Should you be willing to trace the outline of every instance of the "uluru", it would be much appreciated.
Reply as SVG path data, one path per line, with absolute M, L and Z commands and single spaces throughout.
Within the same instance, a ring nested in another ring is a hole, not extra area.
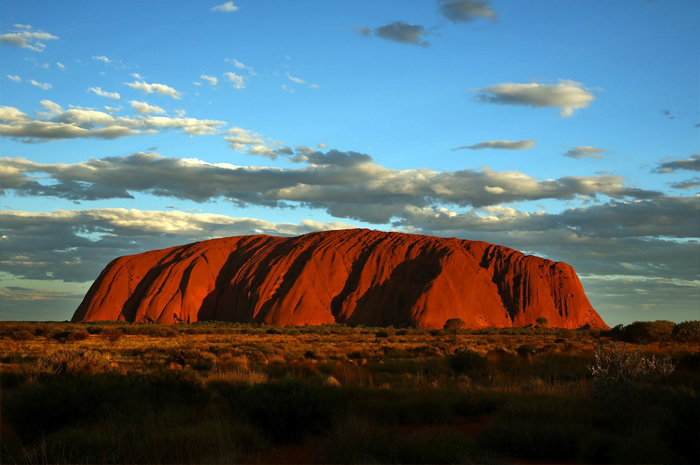
M 608 328 L 589 302 L 572 266 L 484 242 L 360 229 L 350 229 L 310 233 L 296 237 L 255 235 L 221 238 L 117 258 L 107 265 L 91 287 L 73 316 L 72 321 L 98 321 L 155 322 L 165 324 L 211 320 L 278 325 L 318 325 L 330 323 L 379 326 L 408 325 L 424 328 L 442 328 L 447 319 L 460 318 L 470 328 L 524 326 L 536 324 L 537 318 L 546 317 L 549 327 L 570 328 Z

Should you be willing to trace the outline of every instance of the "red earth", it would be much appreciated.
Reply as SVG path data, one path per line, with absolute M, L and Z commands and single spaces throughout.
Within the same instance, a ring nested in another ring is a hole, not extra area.
M 210 320 L 281 325 L 319 325 L 328 323 L 359 324 L 378 326 L 408 324 L 424 328 L 442 328 L 446 320 L 460 317 L 469 328 L 523 326 L 535 324 L 539 317 L 547 318 L 549 327 L 570 328 L 609 328 L 589 303 L 575 271 L 571 266 L 484 242 L 358 229 L 312 233 L 290 238 L 261 235 L 222 238 L 117 258 L 106 267 L 94 283 L 73 316 L 72 321 L 118 321 L 171 323 Z

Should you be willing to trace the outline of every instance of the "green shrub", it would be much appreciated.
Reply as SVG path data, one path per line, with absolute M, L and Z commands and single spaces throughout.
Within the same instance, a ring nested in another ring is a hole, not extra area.
M 454 354 L 447 356 L 447 359 L 449 366 L 455 374 L 465 374 L 471 377 L 476 377 L 485 375 L 488 370 L 488 361 L 485 357 L 477 353 L 466 348 L 457 349 Z
M 9 336 L 12 340 L 19 341 L 25 341 L 30 340 L 34 338 L 34 334 L 31 332 L 25 329 L 20 329 L 10 333 Z
M 626 326 L 618 325 L 609 332 L 613 338 L 627 342 L 638 344 L 645 344 L 666 341 L 671 338 L 675 325 L 672 321 L 658 320 L 656 321 L 638 321 Z
M 589 366 L 590 371 L 594 378 L 594 387 L 599 395 L 609 394 L 611 390 L 623 389 L 633 383 L 646 380 L 653 381 L 670 375 L 674 370 L 675 366 L 669 354 L 662 358 L 654 356 L 643 356 L 639 350 L 628 352 L 623 345 L 613 344 L 608 347 L 598 346 L 595 350 L 595 363 Z
M 114 328 L 106 328 L 100 332 L 101 336 L 110 343 L 114 343 L 121 339 L 124 334 L 120 329 Z
M 278 440 L 298 440 L 308 433 L 316 434 L 327 431 L 343 403 L 340 397 L 342 392 L 336 387 L 327 387 L 296 380 L 285 379 L 268 383 L 253 385 L 227 385 L 219 387 L 221 395 L 227 399 L 232 410 L 238 418 L 255 424 Z
M 522 357 L 526 358 L 530 358 L 536 353 L 535 348 L 530 345 L 526 344 L 519 346 L 516 350 L 517 354 Z
M 463 328 L 466 324 L 462 319 L 458 318 L 449 318 L 444 324 L 443 329 L 447 331 L 454 332 L 455 332 Z
M 174 349 L 169 355 L 166 361 L 169 363 L 176 363 L 182 366 L 189 366 L 194 369 L 203 371 L 210 370 L 213 368 L 216 362 L 216 356 L 209 352 L 198 349 Z
M 91 350 L 68 350 L 60 350 L 46 357 L 39 359 L 37 362 L 41 372 L 54 375 L 67 376 L 92 375 L 99 374 L 111 371 L 111 367 L 112 363 L 110 359 L 99 351 Z

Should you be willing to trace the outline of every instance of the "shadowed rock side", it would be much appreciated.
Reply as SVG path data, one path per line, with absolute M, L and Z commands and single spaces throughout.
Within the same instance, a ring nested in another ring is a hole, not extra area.
M 608 328 L 591 306 L 573 269 L 569 265 L 523 254 L 508 248 L 482 242 L 366 230 L 341 230 L 315 233 L 292 238 L 259 235 L 223 238 L 118 258 L 109 264 L 94 283 L 73 316 L 73 321 L 93 321 L 110 320 L 169 323 L 214 320 L 290 325 L 318 325 L 328 323 L 379 325 L 411 324 L 426 328 L 441 328 L 448 318 L 462 318 L 470 328 L 522 326 L 534 324 L 537 318 L 546 317 L 551 327 L 576 328 L 586 325 L 596 328 Z

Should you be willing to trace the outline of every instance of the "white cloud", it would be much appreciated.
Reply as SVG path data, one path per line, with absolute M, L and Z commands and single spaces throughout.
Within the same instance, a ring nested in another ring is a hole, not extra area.
M 236 67 L 240 69 L 245 69 L 246 67 L 246 65 L 245 65 L 237 60 L 238 59 L 225 59 L 224 61 L 232 64 Z
M 137 81 L 132 83 L 125 83 L 130 87 L 137 90 L 150 94 L 155 93 L 172 97 L 174 99 L 180 99 L 182 94 L 173 88 L 164 84 L 154 83 L 147 83 L 143 81 Z
M 160 132 L 170 129 L 178 129 L 189 135 L 204 135 L 216 133 L 217 129 L 227 124 L 223 121 L 209 120 L 201 120 L 193 118 L 174 118 L 162 116 L 141 115 L 133 117 L 116 117 L 111 114 L 90 109 L 74 108 L 64 111 L 55 103 L 45 100 L 40 103 L 49 113 L 36 113 L 41 119 L 31 118 L 14 107 L 0 107 L 0 135 L 17 138 L 24 142 L 44 142 L 52 140 L 79 138 L 90 138 L 113 139 L 121 137 Z M 157 113 L 160 107 L 149 107 Z M 142 109 L 146 107 L 136 105 Z
M 43 100 L 39 102 L 41 105 L 48 113 L 47 117 L 51 117 L 55 115 L 59 114 L 63 111 L 62 107 L 58 104 L 50 100 Z M 41 115 L 43 113 L 38 113 Z
M 251 146 L 265 146 L 266 144 L 259 134 L 256 134 L 249 130 L 238 128 L 232 128 L 225 131 L 226 136 L 224 138 L 229 144 L 231 148 L 238 151 L 247 150 Z
M 224 59 L 224 62 L 231 64 L 237 68 L 242 70 L 246 70 L 249 74 L 254 76 L 256 74 L 252 66 L 249 66 L 244 64 L 236 59 L 232 58 L 226 58 L 228 59 Z
M 353 226 L 342 222 L 323 223 L 311 220 L 303 220 L 298 223 L 276 223 L 257 219 L 205 213 L 188 213 L 180 211 L 154 211 L 118 208 L 106 209 L 58 210 L 51 212 L 4 211 L 1 225 L 3 253 L 0 266 L 4 272 L 31 279 L 58 279 L 70 282 L 81 282 L 95 279 L 115 254 L 128 254 L 158 248 L 220 237 L 250 234 L 265 234 L 291 236 L 319 230 L 346 229 Z M 91 239 L 86 239 L 85 234 L 93 235 Z M 70 261 L 65 260 L 67 255 L 71 257 Z
M 602 196 L 618 199 L 655 199 L 663 197 L 659 192 L 626 187 L 621 176 L 568 176 L 556 179 L 538 180 L 519 171 L 495 171 L 490 169 L 441 172 L 425 169 L 395 170 L 378 165 L 368 155 L 355 152 L 296 150 L 267 143 L 260 135 L 244 129 L 234 128 L 223 132 L 232 148 L 272 158 L 283 156 L 307 166 L 291 169 L 236 166 L 170 158 L 150 153 L 140 153 L 124 157 L 115 157 L 72 164 L 54 165 L 7 159 L 3 163 L 26 172 L 47 173 L 52 179 L 42 179 L 41 184 L 29 183 L 29 178 L 19 176 L 14 185 L 6 178 L 4 186 L 9 189 L 15 187 L 24 195 L 51 195 L 76 200 L 87 200 L 97 192 L 141 192 L 202 202 L 224 198 L 241 205 L 277 206 L 302 204 L 308 207 L 321 209 L 338 218 L 349 218 L 377 224 L 403 217 L 407 207 L 428 208 L 436 205 L 479 208 L 515 202 L 537 201 L 546 199 L 567 200 L 582 196 L 592 200 Z M 97 121 L 112 116 L 98 112 L 81 115 L 83 121 Z M 157 129 L 156 117 L 143 117 L 140 128 Z M 25 115 L 9 113 L 11 118 L 26 126 Z M 64 116 L 69 111 L 60 114 L 60 120 L 77 121 L 79 115 Z M 177 119 L 161 118 L 166 127 L 175 127 Z M 197 183 L 185 182 L 197 178 Z M 0 124 L 0 135 L 5 127 Z
M 9 79 L 15 82 L 22 82 L 22 78 L 20 76 L 16 75 L 6 75 L 8 79 Z
M 507 140 L 499 140 L 495 141 L 487 141 L 468 146 L 464 146 L 453 148 L 453 151 L 465 149 L 473 150 L 490 149 L 522 150 L 531 149 L 536 145 L 536 141 L 532 140 L 511 141 Z
M 199 77 L 204 80 L 205 80 L 212 86 L 216 86 L 218 83 L 218 79 L 215 77 L 209 76 L 204 74 Z
M 62 70 L 66 69 L 66 66 L 60 62 L 57 62 L 56 64 L 58 68 Z
M 304 84 L 307 83 L 303 80 L 299 78 L 289 75 L 288 74 L 288 78 L 292 81 L 299 84 Z
M 98 61 L 100 61 L 106 64 L 109 64 L 114 63 L 114 60 L 107 58 L 109 57 L 103 56 L 92 56 L 92 58 Z
M 560 109 L 560 114 L 565 117 L 570 117 L 575 110 L 587 107 L 595 98 L 591 93 L 584 89 L 580 83 L 567 80 L 561 80 L 556 84 L 549 84 L 529 83 L 525 84 L 515 83 L 504 83 L 473 91 L 478 92 L 477 99 L 486 103 L 529 106 L 534 108 L 543 107 L 556 107 Z
M 120 100 L 121 98 L 120 94 L 117 92 L 110 92 L 104 91 L 99 87 L 92 87 L 88 89 L 88 92 L 92 92 L 99 96 L 115 100 Z
M 0 45 L 14 47 L 27 48 L 34 51 L 41 52 L 45 49 L 46 45 L 42 41 L 51 40 L 57 40 L 57 37 L 45 32 L 39 31 L 30 31 L 32 26 L 24 25 L 15 25 L 16 28 L 21 30 L 0 35 Z
M 29 82 L 33 85 L 40 88 L 44 90 L 47 90 L 52 88 L 52 85 L 49 83 L 42 83 L 38 82 L 35 80 L 30 80 Z
M 244 80 L 243 77 L 232 72 L 226 72 L 224 74 L 227 80 L 228 81 L 232 83 L 232 87 L 236 88 L 237 89 L 241 89 L 245 88 Z
M 229 1 L 221 5 L 216 6 L 210 9 L 214 12 L 219 12 L 228 13 L 237 11 L 239 9 L 238 7 L 234 5 L 233 1 Z
M 611 153 L 607 150 L 590 146 L 574 146 L 567 150 L 564 154 L 564 156 L 577 159 L 586 158 L 592 158 L 601 159 L 603 155 L 601 154 Z
M 145 102 L 141 102 L 132 100 L 130 103 L 133 108 L 139 113 L 144 114 L 166 114 L 165 110 L 160 107 L 149 104 Z

